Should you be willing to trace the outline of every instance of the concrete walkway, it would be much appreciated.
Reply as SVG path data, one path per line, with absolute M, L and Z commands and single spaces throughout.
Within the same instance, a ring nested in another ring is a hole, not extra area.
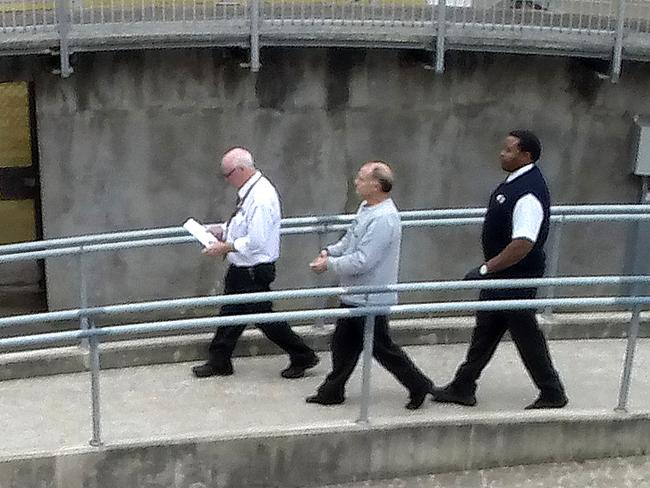
M 360 367 L 350 382 L 347 402 L 341 406 L 325 407 L 306 404 L 303 398 L 313 392 L 329 369 L 329 353 L 321 353 L 321 362 L 308 377 L 297 380 L 280 379 L 279 372 L 286 365 L 287 357 L 275 356 L 236 358 L 234 377 L 195 379 L 190 372 L 191 362 L 103 371 L 101 377 L 101 398 L 103 439 L 108 446 L 150 442 L 168 443 L 175 440 L 227 435 L 246 436 L 266 432 L 309 429 L 353 424 L 359 413 Z M 484 374 L 478 394 L 479 404 L 473 408 L 437 404 L 427 401 L 422 409 L 414 412 L 405 410 L 406 391 L 375 363 L 373 374 L 371 417 L 373 422 L 387 423 L 412 419 L 431 421 L 454 419 L 491 418 L 495 419 L 516 417 L 533 420 L 550 415 L 560 418 L 611 413 L 616 404 L 626 340 L 604 340 L 551 341 L 551 351 L 570 398 L 570 405 L 561 411 L 547 412 L 524 412 L 522 408 L 536 397 L 537 392 L 525 372 L 511 342 L 501 344 L 493 361 Z M 2 435 L 0 459 L 70 452 L 87 448 L 91 433 L 89 373 L 70 374 L 0 382 L 0 431 Z M 446 383 L 465 354 L 466 344 L 406 347 L 418 365 L 438 384 Z M 647 412 L 650 405 L 650 339 L 642 339 L 638 345 L 629 405 L 631 411 Z

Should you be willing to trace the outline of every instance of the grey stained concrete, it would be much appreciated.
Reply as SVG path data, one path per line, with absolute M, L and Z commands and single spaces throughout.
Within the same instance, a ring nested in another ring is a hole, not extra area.
M 566 463 L 549 463 L 537 465 L 521 466 L 437 474 L 401 479 L 374 480 L 355 483 L 331 485 L 321 488 L 646 488 L 650 486 L 650 457 L 646 456 L 617 458 Z
M 231 211 L 235 195 L 218 176 L 215 164 L 225 149 L 236 144 L 251 147 L 261 168 L 280 189 L 285 216 L 333 214 L 353 211 L 358 204 L 350 182 L 360 163 L 373 157 L 393 162 L 397 175 L 394 198 L 401 209 L 485 206 L 491 190 L 503 178 L 496 155 L 505 132 L 519 126 L 537 130 L 544 144 L 542 163 L 555 203 L 637 202 L 641 182 L 631 174 L 634 151 L 634 113 L 650 113 L 650 100 L 646 95 L 650 65 L 628 63 L 622 81 L 615 85 L 598 76 L 607 66 L 596 61 L 482 53 L 448 52 L 446 72 L 441 77 L 426 69 L 431 54 L 416 50 L 264 49 L 260 73 L 252 73 L 240 65 L 248 60 L 246 51 L 222 49 L 189 49 L 75 54 L 75 75 L 65 80 L 49 72 L 48 58 L 0 60 L 5 77 L 34 80 L 42 190 L 44 235 L 48 237 L 181 224 L 189 215 L 206 222 L 226 218 Z M 90 260 L 89 300 L 91 305 L 219 292 L 222 288 L 223 266 L 203 256 L 195 246 L 181 246 L 108 253 Z M 480 262 L 479 229 L 474 227 L 407 230 L 404 241 L 401 281 L 457 278 Z M 567 226 L 561 246 L 560 274 L 566 275 L 617 273 L 625 268 L 630 224 L 574 224 Z M 326 285 L 332 277 L 315 278 L 306 266 L 322 244 L 316 236 L 284 238 L 276 288 Z M 46 259 L 48 303 L 53 309 L 78 305 L 78 261 L 69 257 Z
M 304 379 L 290 381 L 279 378 L 279 372 L 287 363 L 286 357 L 278 356 L 235 359 L 235 376 L 223 378 L 194 379 L 190 372 L 191 363 L 184 363 L 104 371 L 101 375 L 102 423 L 105 441 L 110 444 L 231 434 L 248 434 L 277 429 L 297 429 L 353 422 L 358 417 L 360 388 L 359 367 L 349 385 L 348 398 L 344 405 L 330 408 L 306 404 L 303 398 L 315 390 L 329 368 L 329 354 L 321 354 L 322 362 Z M 0 382 L 1 433 L 0 457 L 84 448 L 91 437 L 89 375 L 80 373 L 22 380 Z M 510 414 L 524 414 L 523 407 L 535 398 L 537 392 L 527 376 L 511 343 L 503 343 L 486 371 L 478 393 L 479 405 L 473 409 L 427 402 L 422 410 L 411 412 L 403 409 L 408 394 L 382 369 L 375 366 L 372 371 L 373 391 L 372 418 L 385 421 L 404 419 L 433 420 L 453 419 L 462 416 L 492 416 L 497 419 Z M 571 401 L 568 408 L 556 414 L 562 416 L 592 412 L 595 416 L 612 411 L 616 404 L 625 344 L 624 340 L 590 340 L 586 341 L 552 341 L 551 349 Z M 406 348 L 417 364 L 439 384 L 447 381 L 464 354 L 466 346 L 460 344 Z M 643 339 L 637 351 L 630 401 L 631 410 L 647 411 L 650 397 L 650 381 L 645 373 L 650 365 L 650 340 Z

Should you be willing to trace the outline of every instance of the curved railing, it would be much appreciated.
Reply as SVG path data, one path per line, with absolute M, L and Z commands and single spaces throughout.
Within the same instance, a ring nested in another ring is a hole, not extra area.
M 629 388 L 641 310 L 650 304 L 650 297 L 638 292 L 650 283 L 650 276 L 594 276 L 509 280 L 454 281 L 413 283 L 405 283 L 382 287 L 338 287 L 292 290 L 211 297 L 203 297 L 87 308 L 1 319 L 0 328 L 18 324 L 41 323 L 67 319 L 80 319 L 81 325 L 79 330 L 46 333 L 0 339 L 0 350 L 20 346 L 32 347 L 64 340 L 88 340 L 90 351 L 91 394 L 93 435 L 90 444 L 96 446 L 102 445 L 99 379 L 100 369 L 100 356 L 99 343 L 102 338 L 114 336 L 128 336 L 139 333 L 201 329 L 207 326 L 222 327 L 253 323 L 268 323 L 282 321 L 298 321 L 363 316 L 367 317 L 364 334 L 362 393 L 359 422 L 369 422 L 370 388 L 374 319 L 378 315 L 392 316 L 410 313 L 466 312 L 484 310 L 518 310 L 551 306 L 574 307 L 624 307 L 633 311 L 627 336 L 627 347 L 616 411 L 626 411 Z M 401 293 L 428 290 L 445 291 L 465 289 L 520 288 L 553 286 L 589 286 L 599 284 L 632 285 L 632 296 L 623 296 L 483 301 L 459 301 L 382 306 L 365 306 L 354 308 L 317 309 L 243 315 L 210 317 L 127 324 L 98 328 L 93 324 L 96 318 L 117 313 L 176 309 L 190 307 L 311 297 L 325 297 L 337 295 L 395 292 Z

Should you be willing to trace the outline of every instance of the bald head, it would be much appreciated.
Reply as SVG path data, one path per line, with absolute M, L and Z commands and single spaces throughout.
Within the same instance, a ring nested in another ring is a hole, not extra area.
M 254 168 L 255 164 L 252 155 L 249 151 L 244 148 L 240 147 L 234 147 L 225 153 L 222 160 L 222 164 L 227 165 L 231 169 L 235 167 Z
M 393 173 L 389 165 L 382 161 L 373 160 L 362 165 L 355 178 L 355 188 L 358 195 L 370 205 L 375 205 L 389 198 L 389 194 L 393 185 Z
M 378 181 L 380 189 L 383 193 L 389 193 L 392 189 L 394 178 L 393 172 L 390 166 L 385 161 L 370 161 L 363 165 L 369 169 L 373 178 Z
M 236 147 L 227 151 L 222 158 L 221 167 L 223 176 L 229 184 L 239 189 L 250 177 L 256 173 L 255 164 L 251 153 L 243 147 Z

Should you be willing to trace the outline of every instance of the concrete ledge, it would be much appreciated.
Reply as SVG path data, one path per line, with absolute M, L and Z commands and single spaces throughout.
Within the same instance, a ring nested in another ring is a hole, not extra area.
M 372 479 L 411 476 L 431 473 L 526 464 L 646 454 L 650 448 L 650 412 L 627 415 L 598 411 L 461 415 L 436 421 L 388 419 L 366 426 L 347 423 L 316 425 L 305 428 L 245 432 L 233 436 L 179 439 L 153 439 L 143 442 L 47 453 L 34 453 L 29 456 L 0 459 L 0 486 L 64 488 L 83 487 L 87 488 L 153 486 L 163 486 L 171 488 L 298 487 Z
M 207 350 L 212 334 L 194 334 L 108 342 L 101 345 L 101 364 L 103 369 L 107 369 L 193 361 L 200 361 L 206 358 Z M 30 351 L 13 352 L 0 355 L 0 380 L 6 380 L 87 371 L 89 363 L 88 350 L 78 346 L 70 346 Z M 540 315 L 540 323 L 549 339 L 601 339 L 625 337 L 630 313 L 610 313 L 572 314 L 557 314 L 549 318 Z M 440 317 L 428 319 L 391 320 L 391 327 L 394 339 L 401 345 L 429 345 L 463 343 L 469 341 L 474 323 L 473 317 Z M 268 340 L 256 328 L 245 331 L 235 351 L 236 356 L 242 357 L 284 353 Z M 317 351 L 329 351 L 329 338 L 334 325 L 326 325 L 322 327 L 304 326 L 295 327 L 297 331 Z M 650 337 L 650 317 L 644 313 L 639 337 Z

